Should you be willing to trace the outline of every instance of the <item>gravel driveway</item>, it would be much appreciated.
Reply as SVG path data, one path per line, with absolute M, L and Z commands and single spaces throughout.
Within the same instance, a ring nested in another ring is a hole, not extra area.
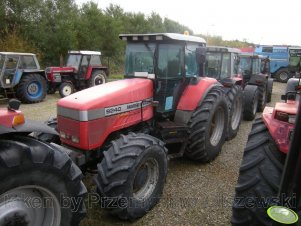
M 124 222 L 110 216 L 97 205 L 93 203 L 94 195 L 88 195 L 91 205 L 87 206 L 88 210 L 88 215 L 82 222 L 81 226 L 114 225 L 170 225 L 230 225 L 231 209 L 231 204 L 243 151 L 247 138 L 251 128 L 251 122 L 242 121 L 237 137 L 234 139 L 225 143 L 219 156 L 211 164 L 198 164 L 183 158 L 178 159 L 174 159 L 169 162 L 169 171 L 162 198 L 159 204 L 145 216 L 134 223 Z M 21 109 L 25 114 L 27 118 L 38 120 L 46 120 L 51 116 L 56 116 L 56 102 L 59 97 L 58 93 L 53 95 L 48 95 L 45 101 L 38 104 L 22 105 Z M 280 100 L 280 96 L 284 92 L 286 84 L 274 82 L 272 101 L 268 106 L 274 106 L 275 102 Z M 90 191 L 93 191 L 94 187 L 91 182 L 92 175 L 87 175 L 85 179 L 85 183 Z M 1 103 L 0 107 L 6 106 L 6 104 Z

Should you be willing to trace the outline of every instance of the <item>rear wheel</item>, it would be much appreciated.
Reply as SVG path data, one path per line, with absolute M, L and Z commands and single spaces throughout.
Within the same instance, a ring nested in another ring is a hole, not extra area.
M 46 94 L 47 86 L 46 79 L 41 76 L 42 75 L 36 74 L 25 74 L 27 75 L 23 75 L 16 89 L 16 96 L 24 103 L 35 103 L 40 102 L 45 98 Z
M 273 86 L 273 79 L 269 78 L 268 80 L 267 89 L 267 103 L 270 103 L 271 101 Z
M 103 198 L 101 204 L 102 207 L 107 209 L 112 214 L 117 216 L 122 219 L 136 219 L 141 217 L 154 207 L 161 197 L 167 173 L 167 152 L 163 142 L 149 135 L 143 134 L 136 134 L 132 133 L 128 135 L 123 135 L 118 139 L 112 142 L 112 146 L 108 150 L 104 152 L 104 158 L 98 166 L 98 175 L 95 179 L 98 191 Z
M 262 112 L 264 109 L 266 105 L 268 96 L 267 84 L 265 82 L 264 84 L 258 87 L 258 92 L 259 90 L 258 97 L 258 106 L 257 108 L 258 112 Z
M 105 72 L 104 71 L 96 70 L 92 72 L 92 74 L 89 81 L 89 87 L 92 87 L 98 85 L 105 84 L 107 80 L 107 77 Z
M 82 176 L 81 172 L 78 168 L 67 155 L 47 144 L 31 138 L 20 136 L 7 139 L 0 139 L 0 179 L 3 183 L 0 183 L 0 225 L 37 225 L 41 226 L 78 225 L 85 214 L 84 197 L 86 193 L 86 189 L 81 180 Z M 77 200 L 73 203 L 71 200 Z
M 275 77 L 277 80 L 278 81 L 284 83 L 286 83 L 290 77 L 289 71 L 286 69 L 281 69 L 279 70 L 278 70 L 275 76 Z
M 236 136 L 239 129 L 240 124 L 242 116 L 242 90 L 240 86 L 236 85 L 234 85 L 228 93 L 227 95 L 229 104 L 229 118 L 227 138 L 228 140 L 232 139 Z
M 70 95 L 73 93 L 74 93 L 74 85 L 70 82 L 64 82 L 60 85 L 59 89 L 59 93 L 62 98 Z
M 236 192 L 233 204 L 233 209 L 231 222 L 233 226 L 265 225 L 271 225 L 272 221 L 267 215 L 266 210 L 271 206 L 277 204 L 277 194 L 279 187 L 284 163 L 286 155 L 279 151 L 276 145 L 262 119 L 257 119 L 254 123 L 246 145 L 236 188 Z
M 185 156 L 193 160 L 204 162 L 209 162 L 215 159 L 215 158 L 219 153 L 225 140 L 226 133 L 228 122 L 228 107 L 226 99 L 224 92 L 221 88 L 218 87 L 211 89 L 205 98 L 197 108 L 194 112 L 188 124 L 190 132 L 188 140 L 188 144 L 185 152 Z
M 243 116 L 244 120 L 248 120 L 249 121 L 254 119 L 255 118 L 258 106 L 258 87 L 253 85 L 247 85 L 244 90 L 243 95 Z

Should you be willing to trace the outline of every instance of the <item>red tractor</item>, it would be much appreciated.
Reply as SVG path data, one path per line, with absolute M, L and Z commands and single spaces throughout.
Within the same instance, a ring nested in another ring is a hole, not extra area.
M 234 48 L 212 46 L 208 46 L 207 49 L 206 54 L 205 75 L 209 77 L 217 79 L 223 86 L 227 96 L 229 108 L 229 122 L 227 135 L 227 139 L 232 139 L 237 135 L 242 117 L 243 107 L 243 94 L 242 87 L 243 83 L 242 78 L 238 76 L 239 55 L 240 51 Z
M 249 135 L 240 169 L 233 206 L 232 225 L 238 226 L 259 225 L 273 225 L 272 220 L 282 223 L 287 223 L 291 220 L 296 219 L 296 214 L 284 207 L 278 207 L 281 205 L 301 211 L 299 203 L 300 199 L 300 160 L 300 136 L 301 130 L 300 117 L 301 111 L 297 115 L 300 98 L 301 84 L 299 79 L 291 78 L 287 84 L 286 94 L 282 96 L 284 103 L 277 103 L 275 108 L 269 107 L 265 108 L 261 118 L 256 119 L 252 127 L 252 131 Z M 285 164 L 286 170 L 282 179 L 281 177 Z M 297 191 L 297 199 L 293 195 Z M 300 120 L 296 122 L 296 117 Z M 291 148 L 288 155 L 289 146 Z
M 47 167 L 54 165 L 58 169 L 52 174 L 61 173 L 62 177 L 58 179 L 36 171 L 30 175 L 30 170 L 26 170 L 22 178 L 27 179 L 29 175 L 47 177 L 43 185 L 38 184 L 39 188 L 49 191 L 56 198 L 58 193 L 53 186 L 66 190 L 70 184 L 73 188 L 67 195 L 74 195 L 76 200 L 78 196 L 84 195 L 85 191 L 81 186 L 80 179 L 81 174 L 67 156 L 83 171 L 96 172 L 95 182 L 102 207 L 107 209 L 110 213 L 122 219 L 136 219 L 143 216 L 158 203 L 161 196 L 166 178 L 168 159 L 185 155 L 190 159 L 201 162 L 210 162 L 218 155 L 225 140 L 228 125 L 229 109 L 224 88 L 216 79 L 205 77 L 203 75 L 206 52 L 205 42 L 202 38 L 177 34 L 164 33 L 160 34 L 131 34 L 119 35 L 121 39 L 127 42 L 125 62 L 125 79 L 104 84 L 101 88 L 96 86 L 73 94 L 58 101 L 57 108 L 57 126 L 55 120 L 48 123 L 57 129 L 36 134 L 37 139 L 24 137 L 25 141 L 30 140 L 34 147 L 23 147 L 37 155 L 41 149 L 57 149 L 63 156 L 56 155 L 54 150 L 51 155 L 41 151 L 41 156 L 32 157 L 38 163 L 48 163 Z M 28 157 L 16 149 L 3 146 L 0 153 L 5 153 L 4 158 L 8 165 L 19 165 L 18 159 Z M 82 207 L 70 213 L 68 208 L 58 208 L 58 216 L 65 216 L 64 211 L 75 219 L 71 225 L 76 225 L 83 211 Z M 0 175 L 0 181 L 13 174 L 4 167 Z M 30 186 L 30 182 L 26 181 L 20 186 Z M 19 171 L 15 171 L 16 175 L 10 177 L 18 178 Z M 59 157 L 63 158 L 59 163 L 54 160 Z M 8 190 L 4 187 L 1 194 Z M 15 138 L 10 138 L 13 145 Z M 44 141 L 50 142 L 45 147 Z M 14 189 L 21 185 L 14 184 Z M 5 112 L 1 117 L 7 117 Z
M 102 53 L 94 51 L 69 51 L 68 56 L 67 63 L 65 67 L 50 67 L 46 68 L 46 73 L 48 81 L 48 93 L 53 95 L 58 89 L 62 98 L 71 94 L 76 90 L 78 91 L 86 88 L 106 83 L 107 77 L 109 72 L 107 67 L 102 65 L 100 57 Z
M 256 112 L 262 112 L 267 102 L 271 101 L 272 90 L 273 86 L 273 80 L 270 75 L 269 68 L 270 63 L 269 59 L 258 55 L 253 53 L 240 53 L 240 62 L 239 69 L 243 79 L 244 95 L 244 105 L 243 118 L 246 120 L 252 120 L 256 117 Z

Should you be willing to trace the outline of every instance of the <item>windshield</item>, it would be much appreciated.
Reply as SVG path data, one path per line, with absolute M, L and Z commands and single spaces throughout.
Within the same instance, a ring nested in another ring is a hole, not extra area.
M 126 50 L 126 56 L 125 71 L 126 75 L 130 76 L 134 76 L 134 72 L 145 72 L 151 74 L 155 73 L 154 72 L 154 60 L 155 44 L 139 43 L 135 44 L 128 44 Z
M 239 64 L 240 72 L 242 72 L 243 74 L 247 74 L 251 73 L 252 59 L 249 57 L 241 57 L 240 60 L 240 66 Z
M 70 54 L 67 60 L 67 65 L 65 66 L 73 67 L 77 69 L 78 69 L 80 63 L 81 57 L 83 55 L 80 55 Z

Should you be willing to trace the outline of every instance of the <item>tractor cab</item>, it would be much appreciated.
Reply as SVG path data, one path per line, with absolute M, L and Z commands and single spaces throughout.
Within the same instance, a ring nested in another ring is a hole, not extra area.
M 239 56 L 237 55 L 241 52 L 240 51 L 239 49 L 223 47 L 212 46 L 208 46 L 207 49 L 206 56 L 205 71 L 205 75 L 209 77 L 215 78 L 223 84 L 227 83 L 230 79 L 237 76 L 238 74 Z
M 200 72 L 199 63 L 197 59 L 201 59 L 201 57 L 197 57 L 200 49 L 205 47 L 206 43 L 203 38 L 186 35 L 167 33 L 163 34 L 123 34 L 119 36 L 122 40 L 127 41 L 125 67 L 125 77 L 128 78 L 148 78 L 154 80 L 154 84 L 155 90 L 154 99 L 158 101 L 157 112 L 167 114 L 171 112 L 174 112 L 185 87 L 199 76 Z
M 289 50 L 289 63 L 288 68 L 290 72 L 296 74 L 296 73 L 300 73 L 301 69 L 301 48 L 297 48 L 290 47 Z
M 19 81 L 23 71 L 28 71 L 26 72 L 40 70 L 40 67 L 38 62 L 34 54 L 28 53 L 18 53 L 4 52 L 0 52 L 0 83 L 2 88 L 11 88 L 15 86 Z

